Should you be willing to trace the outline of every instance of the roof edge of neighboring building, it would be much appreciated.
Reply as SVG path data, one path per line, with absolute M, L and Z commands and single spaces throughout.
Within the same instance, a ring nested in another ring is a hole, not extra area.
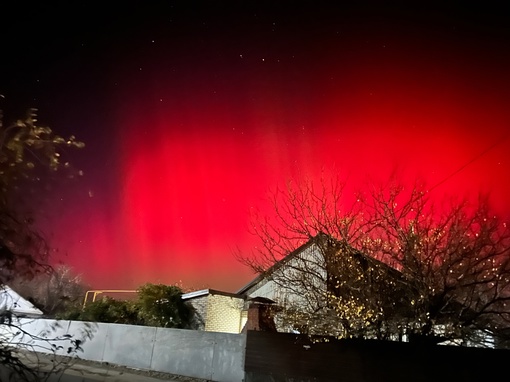
M 41 317 L 44 313 L 41 309 L 37 308 L 32 302 L 22 296 L 8 285 L 6 284 L 0 284 L 0 303 L 1 309 L 10 311 L 14 314 L 21 316 Z M 9 298 L 5 299 L 7 295 Z
M 182 294 L 181 298 L 184 300 L 188 300 L 191 299 L 205 296 L 210 294 L 213 295 L 220 295 L 242 299 L 244 299 L 245 298 L 237 293 L 234 293 L 228 292 L 212 289 L 204 289 L 202 290 L 194 291 L 183 294 Z
M 288 262 L 313 245 L 317 243 L 321 240 L 330 239 L 336 240 L 330 235 L 323 232 L 319 232 L 305 243 L 298 247 L 283 258 L 274 264 L 264 272 L 260 274 L 236 292 L 239 295 L 245 295 L 250 288 L 256 285 L 265 279 Z M 353 248 L 356 254 L 364 258 L 377 265 L 386 267 L 391 272 L 396 272 L 399 276 L 403 276 L 401 272 L 388 264 L 370 256 L 368 256 L 360 251 Z
M 261 281 L 269 275 L 281 267 L 286 263 L 311 246 L 316 243 L 317 240 L 327 234 L 321 232 L 315 236 L 311 237 L 307 242 L 301 245 L 291 252 L 285 257 L 278 261 L 264 272 L 260 274 L 236 292 L 239 295 L 244 295 L 251 287 L 255 285 Z

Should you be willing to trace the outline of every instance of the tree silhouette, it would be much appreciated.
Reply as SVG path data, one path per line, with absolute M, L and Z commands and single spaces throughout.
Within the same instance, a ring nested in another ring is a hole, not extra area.
M 0 285 L 5 285 L 15 277 L 30 279 L 43 272 L 49 272 L 48 258 L 50 251 L 45 239 L 34 227 L 34 216 L 27 212 L 28 199 L 36 192 L 40 192 L 44 179 L 49 179 L 53 173 L 64 169 L 72 170 L 70 164 L 62 160 L 63 149 L 67 147 L 81 148 L 85 145 L 72 137 L 66 139 L 54 133 L 50 128 L 37 124 L 36 109 L 29 109 L 25 116 L 5 125 L 3 115 L 0 109 Z M 2 333 L 0 340 L 0 360 L 2 364 L 13 371 L 18 379 L 44 380 L 45 376 L 22 362 L 14 348 L 6 342 L 5 333 L 14 333 L 13 341 L 20 337 L 15 334 L 24 332 L 16 319 L 8 309 L 0 312 L 0 329 Z M 79 343 L 70 338 L 63 338 L 63 342 L 71 343 L 71 348 L 75 350 L 79 348 Z
M 281 296 L 279 317 L 281 324 L 314 334 L 327 334 L 342 337 L 371 338 L 419 341 L 434 343 L 449 342 L 467 345 L 504 346 L 510 322 L 509 302 L 510 298 L 510 232 L 508 227 L 489 207 L 488 198 L 480 197 L 476 203 L 452 199 L 439 203 L 432 200 L 425 186 L 416 181 L 409 189 L 394 180 L 379 186 L 372 184 L 368 191 L 359 192 L 352 201 L 344 194 L 345 186 L 338 181 L 327 183 L 323 180 L 320 184 L 307 182 L 274 192 L 272 201 L 275 211 L 273 218 L 256 216 L 252 227 L 261 244 L 257 251 L 249 255 L 238 254 L 239 260 L 256 271 L 265 275 L 279 286 Z M 313 243 L 313 251 L 292 252 L 306 241 Z

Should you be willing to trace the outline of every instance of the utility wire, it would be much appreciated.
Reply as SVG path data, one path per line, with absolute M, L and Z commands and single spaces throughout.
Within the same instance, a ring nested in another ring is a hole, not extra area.
M 445 178 L 433 186 L 428 190 L 429 192 L 440 186 L 449 180 L 462 171 L 467 167 L 478 160 L 499 145 L 505 141 L 510 137 L 510 133 L 506 133 L 506 134 L 496 141 L 491 145 L 479 154 L 463 165 Z

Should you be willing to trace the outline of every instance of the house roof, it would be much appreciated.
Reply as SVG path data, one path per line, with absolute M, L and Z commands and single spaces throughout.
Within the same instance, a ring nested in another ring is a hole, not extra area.
M 275 301 L 268 298 L 258 296 L 256 297 L 246 299 L 250 302 L 252 302 L 258 304 L 273 304 L 277 303 Z
M 291 252 L 285 257 L 278 261 L 264 272 L 260 274 L 255 278 L 236 292 L 237 294 L 241 295 L 246 294 L 249 289 L 263 281 L 267 280 L 269 276 L 294 258 L 298 256 L 307 249 L 321 240 L 321 241 L 328 240 L 338 241 L 331 236 L 322 232 L 320 232 L 308 241 Z M 354 250 L 353 256 L 357 256 L 366 260 L 376 266 L 380 266 L 386 269 L 394 275 L 392 276 L 403 277 L 402 273 L 398 270 L 385 263 L 367 255 L 357 250 Z
M 2 285 L 0 288 L 0 312 L 5 312 L 7 311 L 17 315 L 26 316 L 39 316 L 44 315 L 42 311 L 34 306 L 31 302 L 22 297 L 10 287 L 6 285 Z
M 250 288 L 259 283 L 265 279 L 277 270 L 284 266 L 288 262 L 316 243 L 318 239 L 324 237 L 322 233 L 320 233 L 313 237 L 308 241 L 291 252 L 285 257 L 278 261 L 264 272 L 260 274 L 255 278 L 236 292 L 238 294 L 242 295 L 246 293 Z
M 235 293 L 226 292 L 212 289 L 202 289 L 204 290 L 200 290 L 186 293 L 181 296 L 182 299 L 185 300 L 201 297 L 209 295 L 220 295 L 237 298 L 242 299 L 243 299 L 243 296 L 241 296 Z

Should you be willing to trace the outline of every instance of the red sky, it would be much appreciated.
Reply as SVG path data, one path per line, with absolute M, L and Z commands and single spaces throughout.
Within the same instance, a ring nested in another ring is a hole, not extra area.
M 284 7 L 257 9 L 253 6 L 220 14 L 177 9 L 167 12 L 174 18 L 171 23 L 146 10 L 156 21 L 142 20 L 136 28 L 125 20 L 112 38 L 92 40 L 98 46 L 74 55 L 87 58 L 86 64 L 68 54 L 64 67 L 75 76 L 79 90 L 54 96 L 42 106 L 73 105 L 84 119 L 76 124 L 80 131 L 73 132 L 88 145 L 77 161 L 85 164 L 85 178 L 65 192 L 58 216 L 51 221 L 50 235 L 64 261 L 72 265 L 94 288 L 132 289 L 146 282 L 181 283 L 186 287 L 235 291 L 251 280 L 251 272 L 232 257 L 235 248 L 247 254 L 257 242 L 248 232 L 250 210 L 256 208 L 270 215 L 267 192 L 291 179 L 318 178 L 322 171 L 347 179 L 355 189 L 368 177 L 383 179 L 398 168 L 407 182 L 423 176 L 438 198 L 447 194 L 463 195 L 489 191 L 495 210 L 510 217 L 510 111 L 509 32 L 495 13 L 450 8 L 434 12 L 356 9 L 289 10 Z M 73 121 L 71 114 L 57 117 L 57 111 L 47 113 L 52 126 Z M 66 89 L 65 78 L 59 77 L 59 88 Z M 58 77 L 55 64 L 49 72 Z

